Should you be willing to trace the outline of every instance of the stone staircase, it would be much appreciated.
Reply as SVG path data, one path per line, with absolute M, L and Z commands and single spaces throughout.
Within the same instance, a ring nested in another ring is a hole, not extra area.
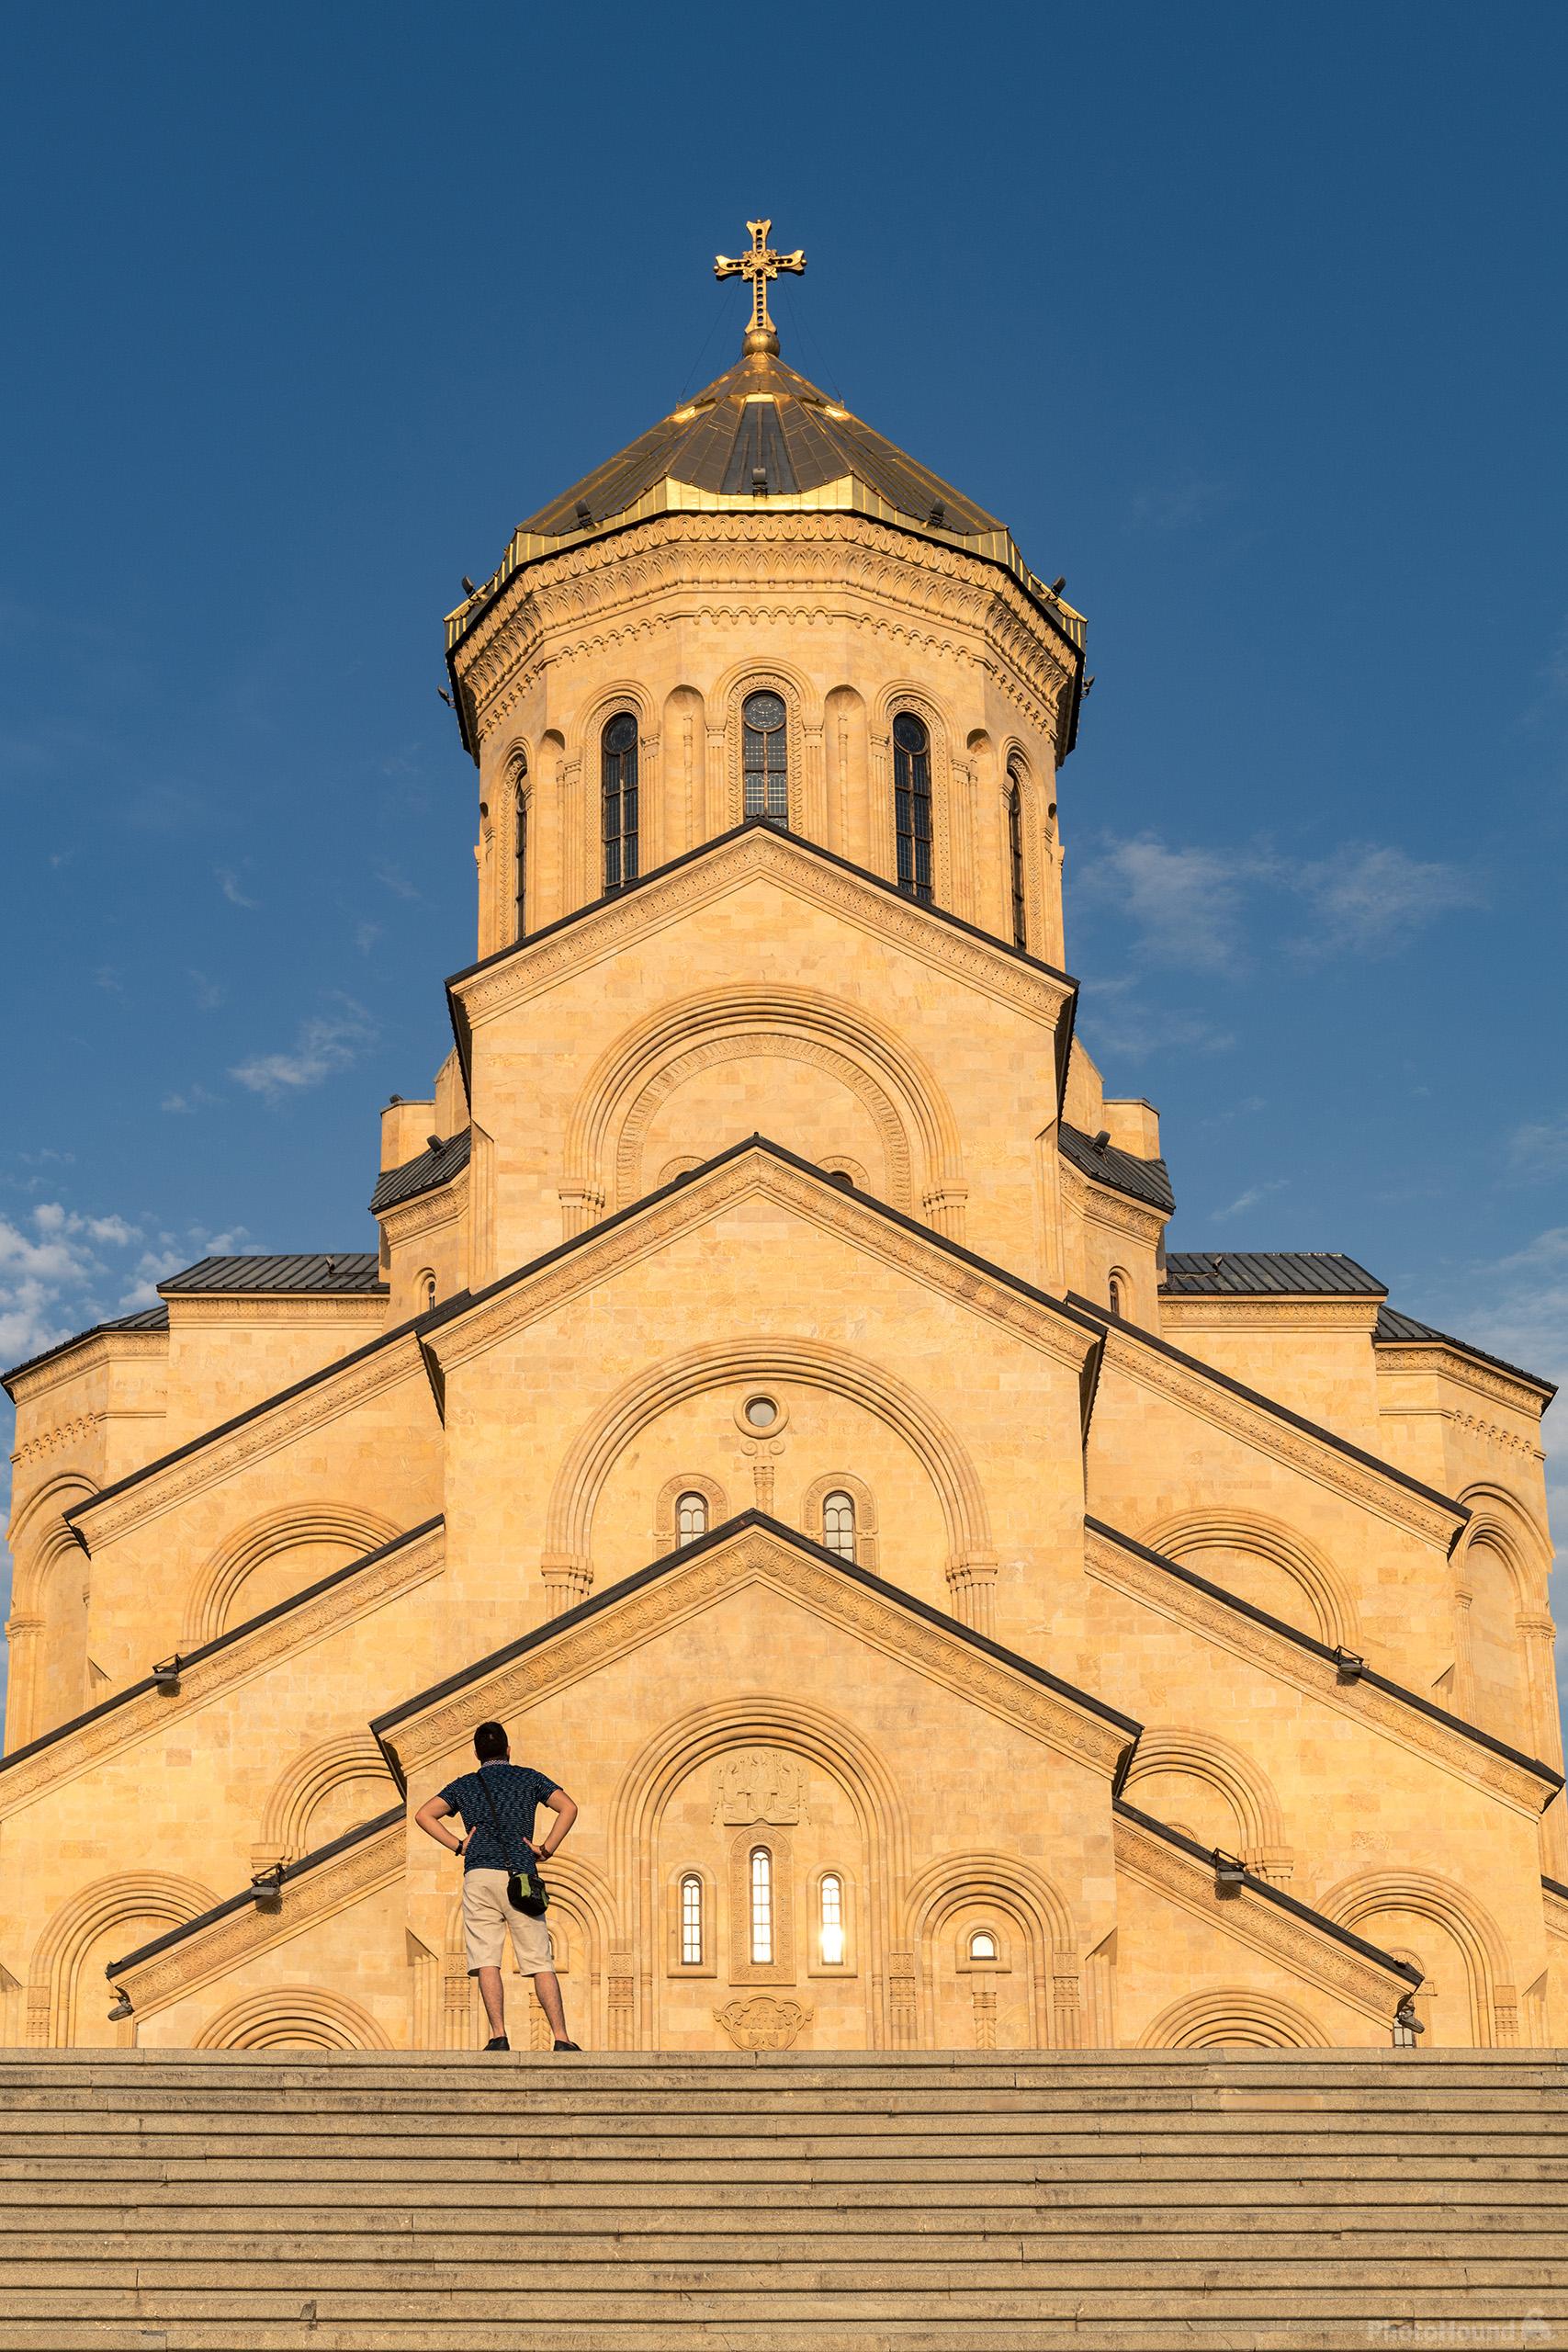
M 0 2352 L 1036 2352 L 1248 2348 L 1568 2345 L 1568 2052 L 1228 2052 L 499 2056 L 457 2052 L 0 2052 Z

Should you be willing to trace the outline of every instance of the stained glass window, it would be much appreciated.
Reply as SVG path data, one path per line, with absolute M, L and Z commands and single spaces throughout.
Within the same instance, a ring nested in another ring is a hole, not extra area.
M 605 724 L 602 741 L 602 772 L 604 888 L 607 895 L 637 879 L 638 867 L 637 726 L 634 715 L 621 712 Z
M 925 902 L 932 899 L 931 755 L 928 729 L 914 715 L 901 712 L 894 721 L 893 733 L 897 883 L 901 891 Z
M 788 803 L 786 708 L 783 697 L 772 692 L 758 692 L 748 696 L 743 705 L 743 813 L 748 818 L 761 816 L 787 829 Z

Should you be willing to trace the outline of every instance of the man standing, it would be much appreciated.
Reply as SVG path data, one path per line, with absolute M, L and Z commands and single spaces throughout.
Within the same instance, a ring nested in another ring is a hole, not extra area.
M 479 1724 L 473 1737 L 479 1770 L 460 1777 L 420 1808 L 415 1817 L 422 1830 L 464 1860 L 463 1919 L 469 1974 L 477 1974 L 491 2035 L 487 2051 L 508 2051 L 501 1964 L 509 1931 L 519 1973 L 531 1977 L 558 2052 L 580 2048 L 567 2035 L 560 1986 L 553 1967 L 553 1945 L 545 1918 L 517 1911 L 508 1903 L 507 1882 L 512 1871 L 546 1861 L 564 1839 L 576 1817 L 579 1806 L 547 1774 L 511 1764 L 506 1730 L 496 1721 Z M 536 1848 L 533 1839 L 536 1810 L 542 1804 L 557 1816 L 554 1827 Z M 440 1825 L 453 1815 L 461 1816 L 468 1835 L 456 1839 Z

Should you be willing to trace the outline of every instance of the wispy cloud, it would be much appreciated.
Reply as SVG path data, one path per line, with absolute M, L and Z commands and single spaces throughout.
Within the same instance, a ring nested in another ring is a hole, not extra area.
M 1293 944 L 1309 956 L 1346 953 L 1375 956 L 1394 952 L 1443 914 L 1483 904 L 1483 893 L 1476 876 L 1457 865 L 1416 858 L 1399 846 L 1351 842 L 1331 858 L 1300 867 L 1294 883 L 1308 902 L 1314 918 L 1313 931 Z
M 1151 961 L 1214 973 L 1233 972 L 1243 961 L 1247 888 L 1273 873 L 1273 861 L 1262 854 L 1192 846 L 1170 846 L 1150 832 L 1108 843 L 1089 864 L 1078 886 L 1084 896 L 1099 903 L 1115 902 L 1134 930 L 1140 953 Z
M 1170 533 L 1200 524 L 1228 506 L 1236 495 L 1233 484 L 1189 469 L 1167 483 L 1145 485 L 1134 493 L 1129 503 L 1128 516 L 1131 528 Z
M 257 1056 L 232 1068 L 229 1073 L 238 1083 L 275 1102 L 311 1088 L 351 1063 L 375 1041 L 378 1027 L 367 1011 L 348 996 L 339 994 L 333 1001 L 334 1009 L 302 1022 L 291 1048 Z
M 123 997 L 125 992 L 122 974 L 118 967 L 105 963 L 96 967 L 94 973 L 95 984 L 105 992 Z
M 1514 1172 L 1526 1181 L 1540 1181 L 1568 1174 L 1568 1111 L 1551 1119 L 1521 1125 L 1509 1137 L 1509 1160 Z
M 1289 1188 L 1290 1179 L 1276 1178 L 1252 1184 L 1228 1204 L 1212 1212 L 1212 1222 L 1225 1222 L 1241 1215 L 1280 1190 Z
M 419 889 L 395 865 L 384 865 L 376 868 L 376 879 L 393 895 L 405 900 L 418 900 L 421 896 Z
M 1200 1014 L 1150 997 L 1137 975 L 1122 975 L 1082 982 L 1085 1029 L 1092 1031 L 1094 1049 L 1112 1055 L 1122 1061 L 1138 1062 L 1162 1053 L 1217 1054 L 1232 1049 L 1235 1035 Z
M 259 907 L 260 901 L 248 895 L 242 887 L 238 876 L 231 867 L 214 868 L 215 876 L 223 896 L 231 904 L 254 911 Z
M 354 933 L 354 943 L 358 952 L 363 956 L 368 956 L 383 933 L 383 925 L 367 920 L 359 922 L 355 926 Z
M 221 984 L 198 969 L 190 967 L 189 976 L 197 1007 L 204 1011 L 216 1010 L 227 1001 L 227 990 Z
M 21 1363 L 103 1316 L 105 1293 L 124 1278 L 104 1255 L 130 1249 L 142 1241 L 142 1229 L 120 1215 L 87 1216 L 55 1201 L 39 1204 L 20 1222 L 0 1216 L 0 1364 Z
M 1441 915 L 1483 902 L 1479 879 L 1458 865 L 1420 859 L 1397 845 L 1349 842 L 1330 858 L 1294 864 L 1263 843 L 1234 847 L 1171 844 L 1149 831 L 1130 839 L 1111 839 L 1090 853 L 1078 889 L 1091 906 L 1115 909 L 1134 931 L 1134 952 L 1141 961 L 1219 977 L 1239 978 L 1254 960 L 1251 925 L 1257 895 L 1267 892 L 1305 902 L 1311 919 L 1305 932 L 1276 921 L 1273 932 L 1293 952 L 1309 958 L 1329 954 L 1371 956 L 1394 953 Z
M 195 1081 L 183 1091 L 171 1092 L 162 1099 L 160 1108 L 166 1113 L 180 1114 L 193 1114 L 203 1109 L 216 1105 L 223 1099 Z

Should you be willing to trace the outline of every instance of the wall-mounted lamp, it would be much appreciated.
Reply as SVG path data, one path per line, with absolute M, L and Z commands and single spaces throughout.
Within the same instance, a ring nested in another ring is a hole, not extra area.
M 1214 1872 L 1215 1894 L 1221 1897 L 1233 1898 L 1240 1894 L 1245 1884 L 1247 1874 L 1245 1865 L 1238 1858 L 1226 1854 L 1222 1849 L 1214 1849 L 1212 1858 Z
M 107 2014 L 109 2021 L 119 2022 L 128 2019 L 134 2014 L 132 2002 L 125 1992 L 117 1988 L 117 1997 L 114 2005 Z
M 1415 2048 L 1417 2037 L 1426 2030 L 1416 2014 L 1413 1996 L 1407 1994 L 1399 2003 L 1394 2017 L 1392 2039 L 1393 2047 Z
M 1366 1662 L 1363 1657 L 1341 1645 L 1335 1648 L 1334 1658 L 1337 1677 L 1341 1681 L 1352 1683 L 1358 1682 L 1366 1670 Z
M 250 1894 L 258 1909 L 276 1912 L 280 1906 L 284 1863 L 279 1862 L 252 1875 Z
M 152 1670 L 152 1678 L 157 1690 L 166 1694 L 176 1695 L 180 1688 L 181 1660 L 177 1653 L 169 1658 L 154 1665 Z

